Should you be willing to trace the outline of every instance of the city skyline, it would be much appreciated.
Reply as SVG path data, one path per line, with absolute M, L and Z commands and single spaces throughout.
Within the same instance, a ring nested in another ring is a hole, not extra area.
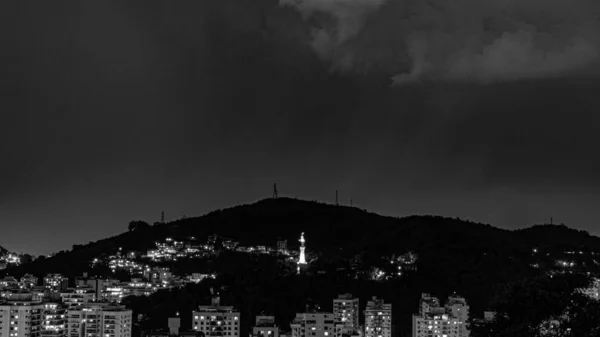
M 600 0 L 105 0 L 97 1 L 0 1 L 0 188 L 0 337 L 600 337 L 600 158 L 596 154 L 600 138 Z

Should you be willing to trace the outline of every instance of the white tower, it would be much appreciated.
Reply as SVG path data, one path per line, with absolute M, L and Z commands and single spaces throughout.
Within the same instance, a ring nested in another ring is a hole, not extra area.
M 304 233 L 302 233 L 301 236 L 300 240 L 299 240 L 301 244 L 300 247 L 300 253 L 299 258 L 297 264 L 298 265 L 297 268 L 298 273 L 300 273 L 301 267 L 303 267 L 307 264 L 305 256 L 305 244 Z
M 305 245 L 304 233 L 302 233 L 301 236 L 300 240 L 299 240 L 301 244 L 300 249 L 300 253 L 299 257 L 298 264 L 306 264 L 305 253 Z

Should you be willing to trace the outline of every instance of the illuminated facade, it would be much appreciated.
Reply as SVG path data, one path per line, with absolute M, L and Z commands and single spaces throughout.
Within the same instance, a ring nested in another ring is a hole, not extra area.
M 67 321 L 66 312 L 66 308 L 63 304 L 53 303 L 44 303 L 43 306 L 41 328 L 41 337 L 66 337 L 66 325 Z
M 438 299 L 428 294 L 422 294 L 420 302 L 419 314 L 413 316 L 413 337 L 465 337 L 469 336 L 469 331 L 467 327 L 467 323 L 469 315 L 469 308 L 464 298 L 456 296 L 449 296 L 446 306 L 442 307 Z
M 44 279 L 44 287 L 49 290 L 52 291 L 57 292 L 61 290 L 66 290 L 68 287 L 68 278 L 63 276 L 60 274 L 48 274 Z
M 413 337 L 461 337 L 459 329 L 459 321 L 457 318 L 444 314 L 425 313 L 425 314 L 418 316 L 413 316 Z
M 365 315 L 365 337 L 391 337 L 392 333 L 392 305 L 388 303 L 387 305 L 382 299 L 377 299 L 377 297 L 373 297 L 371 301 L 368 302 L 364 313 Z
M 333 310 L 335 319 L 335 323 L 340 325 L 344 327 L 347 332 L 351 332 L 359 327 L 359 298 L 353 298 L 351 294 L 343 294 L 338 296 L 338 298 L 333 300 Z
M 127 309 L 123 306 L 117 306 L 104 303 L 96 303 L 87 305 L 77 310 L 69 310 L 67 314 L 67 337 L 131 337 L 132 319 L 132 311 Z
M 240 313 L 231 306 L 221 306 L 219 297 L 214 297 L 210 306 L 200 306 L 198 310 L 193 312 L 192 319 L 193 319 L 192 326 L 195 331 L 204 333 L 206 337 L 218 336 L 219 337 L 240 337 Z

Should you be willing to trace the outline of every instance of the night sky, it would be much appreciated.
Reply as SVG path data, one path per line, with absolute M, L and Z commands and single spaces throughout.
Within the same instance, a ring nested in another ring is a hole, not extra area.
M 352 198 L 357 206 L 388 215 L 435 214 L 483 222 L 506 228 L 518 228 L 550 220 L 600 235 L 600 159 L 597 148 L 600 143 L 600 3 L 596 0 L 307 0 L 296 2 L 285 0 L 154 1 L 147 0 L 57 1 L 5 1 L 0 4 L 0 111 L 0 246 L 19 252 L 46 254 L 126 231 L 129 220 L 159 221 L 162 209 L 168 221 L 269 197 L 276 181 L 280 195 L 333 202 L 338 188 L 342 204 Z

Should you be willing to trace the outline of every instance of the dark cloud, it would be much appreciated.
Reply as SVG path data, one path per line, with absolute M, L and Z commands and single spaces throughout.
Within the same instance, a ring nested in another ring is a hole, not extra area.
M 318 54 L 331 60 L 338 68 L 359 70 L 373 63 L 382 61 L 381 55 L 387 55 L 386 62 L 387 71 L 399 73 L 393 78 L 396 84 L 404 84 L 422 80 L 444 80 L 495 81 L 553 77 L 567 75 L 596 61 L 600 55 L 600 6 L 596 1 L 582 0 L 556 0 L 550 1 L 528 0 L 449 1 L 439 0 L 280 0 L 281 5 L 293 6 L 307 17 L 317 12 L 330 14 L 335 23 L 316 30 L 313 45 Z

